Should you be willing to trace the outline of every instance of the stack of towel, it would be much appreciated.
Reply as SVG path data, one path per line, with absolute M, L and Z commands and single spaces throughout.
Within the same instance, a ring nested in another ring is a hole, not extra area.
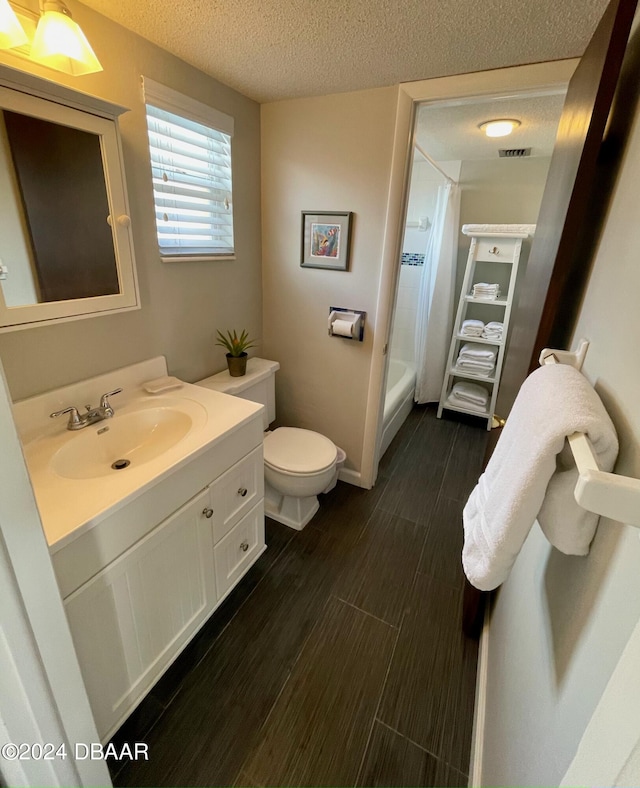
M 467 319 L 463 321 L 460 331 L 461 335 L 472 337 L 482 337 L 485 329 L 485 325 L 483 321 L 474 319 Z
M 486 413 L 488 408 L 489 392 L 480 385 L 468 382 L 458 382 L 452 388 L 451 392 L 448 397 L 447 402 L 450 405 L 472 411 L 476 411 L 480 413 Z
M 485 377 L 489 377 L 495 368 L 496 358 L 496 350 L 482 345 L 470 343 L 466 343 L 461 347 L 456 363 L 456 367 L 462 371 Z
M 489 300 L 494 300 L 498 298 L 500 294 L 500 286 L 496 283 L 492 284 L 480 282 L 473 285 L 472 296 L 475 298 L 479 298 Z
M 503 335 L 503 331 L 504 327 L 502 322 L 492 321 L 485 325 L 481 335 L 484 339 L 493 340 L 497 342 L 501 342 Z

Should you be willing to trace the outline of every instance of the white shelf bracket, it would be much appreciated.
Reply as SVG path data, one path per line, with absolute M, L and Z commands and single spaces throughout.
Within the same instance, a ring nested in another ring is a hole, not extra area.
M 579 474 L 574 494 L 576 501 L 582 508 L 621 523 L 640 528 L 640 479 L 606 472 L 600 470 L 590 442 L 584 433 L 575 433 L 568 438 Z M 563 351 L 544 348 L 540 356 L 540 365 L 562 363 L 569 364 L 581 370 L 590 343 L 585 339 L 581 339 L 576 351 Z

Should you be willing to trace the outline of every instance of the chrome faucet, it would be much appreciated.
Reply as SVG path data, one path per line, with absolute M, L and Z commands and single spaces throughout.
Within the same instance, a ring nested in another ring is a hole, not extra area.
M 75 406 L 72 406 L 50 414 L 50 418 L 55 418 L 67 413 L 69 414 L 69 419 L 67 425 L 67 430 L 78 430 L 105 419 L 113 417 L 114 411 L 109 401 L 110 397 L 122 392 L 122 387 L 101 395 L 99 407 L 92 408 L 90 405 L 85 405 L 86 413 L 80 414 Z

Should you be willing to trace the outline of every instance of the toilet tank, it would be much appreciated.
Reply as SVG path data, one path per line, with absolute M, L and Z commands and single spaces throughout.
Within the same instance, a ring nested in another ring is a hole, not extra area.
M 250 400 L 264 405 L 263 421 L 265 430 L 275 419 L 275 373 L 280 367 L 278 362 L 257 358 L 248 358 L 247 363 L 247 371 L 245 375 L 240 377 L 232 377 L 227 370 L 196 382 L 196 384 L 213 390 Z

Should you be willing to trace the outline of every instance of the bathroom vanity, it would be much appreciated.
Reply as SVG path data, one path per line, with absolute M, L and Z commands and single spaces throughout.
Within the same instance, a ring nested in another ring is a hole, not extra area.
M 51 556 L 97 728 L 103 742 L 110 737 L 264 550 L 264 483 L 262 443 L 262 405 L 187 384 L 169 391 L 148 395 L 143 383 L 166 375 L 165 359 L 157 358 L 15 404 L 14 409 Z M 122 386 L 121 399 L 113 398 L 114 416 L 75 432 L 66 430 L 64 421 L 47 419 L 49 412 L 78 403 L 98 401 L 100 393 Z M 118 471 L 110 464 L 129 457 L 131 465 Z

